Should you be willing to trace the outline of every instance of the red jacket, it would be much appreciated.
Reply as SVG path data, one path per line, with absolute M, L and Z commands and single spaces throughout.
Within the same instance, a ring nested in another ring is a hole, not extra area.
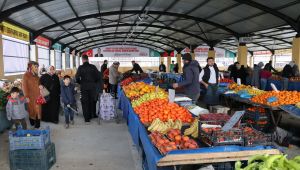
M 273 74 L 269 71 L 265 70 L 261 70 L 260 75 L 261 78 L 266 79 L 270 78 L 272 75 Z

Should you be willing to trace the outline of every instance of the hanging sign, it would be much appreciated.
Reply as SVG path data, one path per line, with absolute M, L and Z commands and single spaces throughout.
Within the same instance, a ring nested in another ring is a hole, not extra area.
M 49 48 L 51 44 L 51 41 L 48 39 L 41 36 L 39 36 L 33 41 L 37 44 L 35 45 L 45 46 L 43 47 L 48 47 Z
M 29 42 L 29 32 L 21 28 L 14 25 L 10 24 L 6 22 L 2 22 L 1 24 L 0 22 L 0 33 L 7 36 L 19 39 L 25 41 Z
M 149 48 L 140 47 L 136 46 L 124 45 L 109 45 L 111 46 L 100 47 L 93 49 L 92 54 L 93 57 L 147 57 L 151 56 L 148 54 L 150 53 Z
M 93 57 L 93 49 L 89 49 L 89 50 L 83 52 L 82 55 L 82 56 L 87 55 L 89 57 Z
M 61 50 L 62 46 L 60 44 L 56 43 L 52 45 L 52 47 L 53 49 L 61 51 L 62 49 Z

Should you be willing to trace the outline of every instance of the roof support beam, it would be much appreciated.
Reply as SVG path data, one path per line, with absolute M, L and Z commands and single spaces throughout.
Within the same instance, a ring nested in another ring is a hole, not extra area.
M 118 30 L 121 17 L 121 14 L 119 14 L 117 25 L 118 25 L 115 30 L 116 33 Z M 121 0 L 120 12 L 121 11 L 123 11 L 123 8 L 125 4 L 125 0 Z
M 19 5 L 6 10 L 1 12 L 0 15 L 0 22 L 2 22 L 2 21 L 7 19 L 11 15 L 14 13 L 28 8 L 41 4 L 52 1 L 55 1 L 53 0 L 34 0 L 29 1 L 25 3 Z
M 128 33 L 126 32 L 112 32 L 108 33 L 102 34 L 92 36 L 90 37 L 86 37 L 73 41 L 69 42 L 64 45 L 68 46 L 74 44 L 77 42 L 78 42 L 91 38 L 95 38 L 110 35 L 120 35 Z M 132 34 L 136 35 L 134 36 L 143 35 L 148 35 L 162 37 L 166 39 L 168 39 L 179 42 L 180 43 L 187 47 L 190 45 L 178 39 L 174 38 L 159 34 L 150 33 L 144 32 L 146 33 L 136 32 Z
M 140 26 L 147 26 L 155 28 L 160 28 L 173 31 L 182 33 L 188 35 L 192 36 L 201 40 L 205 42 L 206 44 L 207 42 L 207 41 L 201 37 L 197 35 L 187 32 L 170 27 L 167 27 L 159 25 L 140 24 Z M 82 30 L 75 32 L 71 33 L 67 35 L 62 36 L 54 40 L 53 43 L 55 43 L 62 39 L 66 38 L 70 36 L 74 36 L 75 35 L 83 32 L 97 29 L 110 28 L 116 27 L 118 25 L 114 24 L 116 25 L 109 25 L 98 27 L 87 28 L 86 30 Z M 123 26 L 131 26 L 134 24 L 123 24 L 119 25 L 120 27 Z
M 119 14 L 142 14 L 143 12 L 144 11 L 136 10 L 124 10 L 122 11 L 113 11 L 101 13 L 92 14 L 84 16 L 80 16 L 77 18 L 68 19 L 45 27 L 39 30 L 38 30 L 34 33 L 36 36 L 43 33 L 45 31 L 58 26 L 59 25 L 61 25 L 76 21 L 86 19 L 92 18 L 96 18 L 100 16 L 109 16 Z M 216 27 L 230 33 L 234 35 L 238 34 L 238 33 L 222 25 L 205 19 L 197 17 L 179 13 L 168 12 L 156 11 L 148 11 L 148 14 L 161 15 L 172 16 L 194 20 L 198 22 L 202 22 Z
M 298 29 L 296 21 L 292 18 L 282 13 L 277 11 L 277 10 L 271 8 L 256 2 L 252 0 L 233 0 L 235 1 L 242 4 L 246 4 L 247 5 L 258 9 L 270 14 L 279 18 L 286 22 L 291 26 L 298 32 L 299 31 L 299 27 Z
M 81 49 L 78 47 L 84 46 L 91 43 L 99 42 L 107 40 L 119 39 L 126 38 L 123 36 L 121 37 L 115 37 L 107 38 L 99 40 L 90 41 L 76 46 L 72 48 L 76 49 L 78 48 Z M 157 41 L 152 39 L 148 39 L 145 37 L 137 37 L 136 39 L 140 40 L 144 40 L 151 41 L 151 42 L 161 44 L 172 48 L 175 49 L 176 47 L 167 43 L 161 42 L 157 42 Z M 137 43 L 139 43 L 138 41 Z
M 83 51 L 81 50 L 88 49 L 94 47 L 96 47 L 100 45 L 104 45 L 107 46 L 108 44 L 112 44 L 116 45 L 117 44 L 122 45 L 123 43 L 123 41 L 119 41 L 113 40 L 115 41 L 103 42 L 95 43 L 95 45 L 88 46 L 77 50 L 79 51 Z M 158 46 L 151 44 L 139 42 L 129 41 L 127 41 L 126 44 L 128 43 L 129 45 L 129 43 L 134 44 L 138 44 L 137 46 L 142 44 L 143 45 L 150 46 L 147 48 L 152 47 L 152 48 L 154 47 L 158 49 L 160 49 L 165 50 L 165 49 L 159 46 Z

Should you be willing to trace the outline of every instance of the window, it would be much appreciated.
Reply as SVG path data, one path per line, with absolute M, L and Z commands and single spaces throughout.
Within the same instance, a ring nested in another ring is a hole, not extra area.
M 4 74 L 5 76 L 12 75 L 21 74 L 25 72 L 27 68 L 27 64 L 29 61 L 29 47 L 28 42 L 23 41 L 13 38 L 2 35 L 3 39 L 2 38 L 3 46 L 3 56 L 4 70 Z
M 70 67 L 70 54 L 66 52 L 65 55 L 65 65 L 66 69 L 69 69 Z
M 55 50 L 55 65 L 56 69 L 61 70 L 62 68 L 62 55 L 61 51 L 57 50 Z
M 41 69 L 43 67 L 48 68 L 50 64 L 50 53 L 48 48 L 40 46 L 36 46 L 38 47 L 38 62 Z

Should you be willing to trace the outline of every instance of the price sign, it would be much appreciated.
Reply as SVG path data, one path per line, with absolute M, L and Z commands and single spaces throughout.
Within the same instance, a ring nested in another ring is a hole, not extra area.
M 278 92 L 278 90 L 276 86 L 272 83 L 270 84 L 271 86 L 274 91 Z
M 175 90 L 174 89 L 170 89 L 168 90 L 169 94 L 169 102 L 174 102 L 175 98 Z
M 234 114 L 229 120 L 222 128 L 222 131 L 227 131 L 233 128 L 234 125 L 236 125 L 236 123 L 240 120 L 243 115 L 244 115 L 245 111 L 236 111 Z

